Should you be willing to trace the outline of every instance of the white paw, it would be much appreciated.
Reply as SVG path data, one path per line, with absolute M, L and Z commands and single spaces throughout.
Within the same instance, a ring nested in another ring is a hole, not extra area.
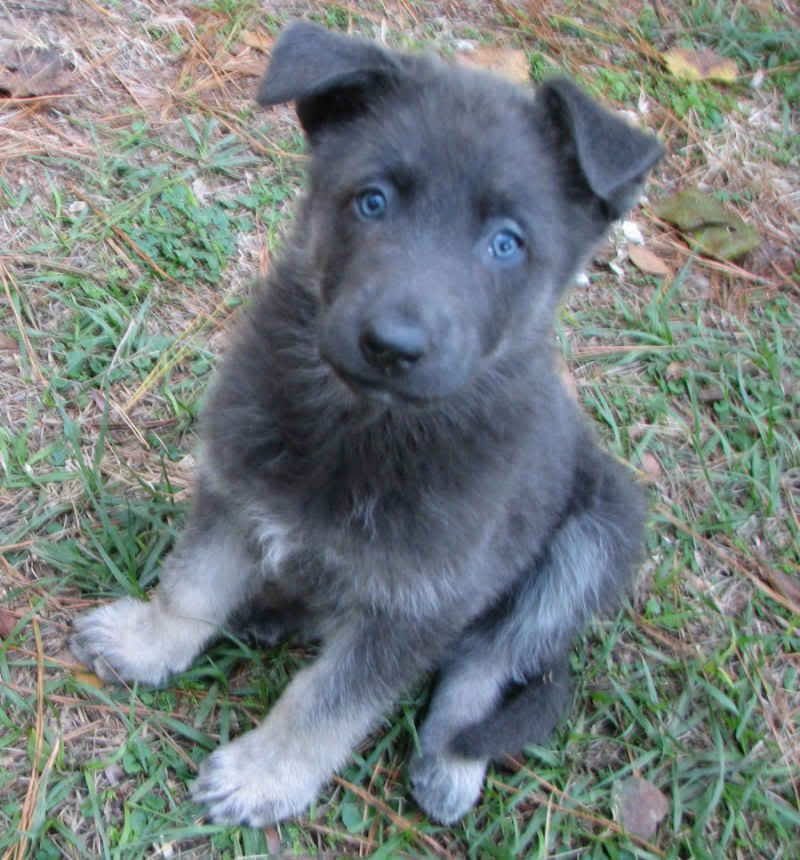
M 419 805 L 429 817 L 438 822 L 448 825 L 454 823 L 470 810 L 477 801 L 482 787 L 486 768 L 486 761 L 468 759 L 447 753 L 418 755 L 412 762 L 410 770 L 413 796 Z
M 207 808 L 209 817 L 215 822 L 263 827 L 299 814 L 312 803 L 328 774 L 320 773 L 313 760 L 313 749 L 309 747 L 303 758 L 296 757 L 271 742 L 262 728 L 254 730 L 216 750 L 201 766 L 198 777 L 192 788 L 193 799 Z
M 171 626 L 169 617 L 160 612 L 154 602 L 146 602 L 127 597 L 79 616 L 75 621 L 69 645 L 74 656 L 103 679 L 114 682 L 137 681 L 153 686 L 162 686 L 171 675 L 187 668 L 197 649 L 186 640 L 185 622 L 178 621 Z

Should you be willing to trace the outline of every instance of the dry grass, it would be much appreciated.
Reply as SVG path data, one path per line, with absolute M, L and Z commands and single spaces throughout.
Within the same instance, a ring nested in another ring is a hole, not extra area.
M 709 3 L 589 4 L 399 0 L 348 2 L 103 3 L 98 0 L 0 2 L 0 35 L 59 51 L 74 70 L 63 91 L 0 100 L 0 850 L 5 857 L 196 856 L 330 851 L 334 856 L 673 856 L 792 857 L 797 847 L 798 791 L 800 462 L 797 325 L 800 309 L 797 93 L 792 89 L 800 48 L 789 40 L 781 60 L 768 34 L 791 32 L 792 4 L 743 3 L 723 16 Z M 424 44 L 449 52 L 471 40 L 526 50 L 533 75 L 559 69 L 574 74 L 663 135 L 670 153 L 648 190 L 651 201 L 688 186 L 718 193 L 762 233 L 761 248 L 735 264 L 699 258 L 645 206 L 634 215 L 650 247 L 675 274 L 658 282 L 632 268 L 619 238 L 599 252 L 589 286 L 574 291 L 558 332 L 580 396 L 616 453 L 630 462 L 653 490 L 650 554 L 630 608 L 583 642 L 581 659 L 590 658 L 571 720 L 551 747 L 490 777 L 481 806 L 453 830 L 434 827 L 409 803 L 403 768 L 421 692 L 409 696 L 304 820 L 262 832 L 205 826 L 186 796 L 186 784 L 209 747 L 255 722 L 307 654 L 285 648 L 263 661 L 235 642 L 222 645 L 166 692 L 104 689 L 78 670 L 64 647 L 71 617 L 96 601 L 151 585 L 176 530 L 191 483 L 193 425 L 202 391 L 250 280 L 265 272 L 299 185 L 304 158 L 290 109 L 256 114 L 251 96 L 278 24 L 296 13 L 412 48 Z M 742 78 L 733 88 L 702 84 L 691 93 L 665 73 L 659 52 L 684 40 L 717 48 L 739 61 Z M 625 835 L 613 812 L 613 787 L 632 774 L 643 774 L 669 796 L 670 813 L 649 842 Z M 758 88 L 749 86 L 758 67 L 766 70 Z

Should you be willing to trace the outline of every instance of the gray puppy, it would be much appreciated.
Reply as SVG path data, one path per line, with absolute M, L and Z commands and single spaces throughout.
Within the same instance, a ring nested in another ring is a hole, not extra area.
M 633 204 L 646 173 L 662 155 L 659 143 L 605 111 L 567 81 L 547 82 L 535 95 L 495 77 L 425 56 L 406 56 L 299 22 L 279 38 L 257 99 L 264 106 L 293 100 L 311 148 L 310 185 L 281 258 L 252 302 L 217 376 L 205 410 L 197 491 L 185 532 L 164 566 L 160 585 L 148 603 L 127 597 L 78 618 L 71 649 L 102 677 L 162 685 L 226 630 L 254 629 L 269 644 L 292 634 L 322 642 L 318 659 L 298 674 L 260 726 L 214 752 L 202 767 L 193 792 L 215 821 L 264 825 L 301 813 L 408 686 L 435 669 L 438 679 L 410 772 L 415 799 L 434 820 L 453 823 L 477 802 L 488 761 L 545 740 L 569 703 L 568 651 L 592 614 L 617 606 L 641 547 L 641 497 L 625 470 L 597 448 L 553 367 L 552 319 L 563 290 L 609 225 Z

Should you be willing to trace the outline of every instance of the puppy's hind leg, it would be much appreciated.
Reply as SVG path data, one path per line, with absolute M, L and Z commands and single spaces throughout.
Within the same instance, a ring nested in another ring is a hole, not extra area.
M 567 656 L 576 637 L 596 612 L 616 608 L 640 550 L 642 508 L 639 493 L 626 474 L 609 459 L 596 453 L 590 489 L 561 524 L 538 559 L 524 572 L 504 601 L 476 623 L 459 644 L 457 655 L 446 665 L 421 732 L 421 753 L 411 765 L 415 798 L 431 817 L 448 824 L 463 815 L 478 797 L 487 761 L 519 752 L 526 744 L 545 742 L 567 708 L 571 697 Z
M 82 615 L 76 619 L 70 645 L 73 654 L 99 676 L 110 681 L 137 681 L 154 686 L 163 685 L 171 675 L 183 671 L 209 642 L 218 635 L 219 629 L 250 594 L 257 574 L 255 559 L 248 550 L 246 539 L 227 510 L 224 500 L 200 480 L 188 523 L 175 549 L 164 563 L 158 587 L 148 602 L 126 597 Z
M 492 660 L 487 647 L 492 643 L 485 641 L 480 643 L 477 651 L 470 650 L 445 666 L 433 695 L 428 714 L 420 732 L 420 750 L 411 761 L 410 772 L 413 794 L 421 808 L 433 819 L 444 824 L 451 824 L 464 815 L 476 802 L 481 790 L 489 758 L 450 749 L 453 738 L 461 730 L 484 719 L 493 712 L 501 700 L 507 672 L 502 665 Z
M 468 637 L 468 649 L 444 670 L 420 734 L 421 750 L 411 763 L 411 777 L 415 799 L 431 818 L 445 824 L 451 824 L 463 816 L 478 800 L 489 760 L 498 757 L 499 747 L 510 753 L 519 751 L 505 744 L 509 735 L 522 730 L 526 743 L 542 743 L 547 739 L 568 704 L 571 689 L 566 659 L 536 678 L 521 684 L 514 681 L 502 648 L 492 636 L 478 632 Z

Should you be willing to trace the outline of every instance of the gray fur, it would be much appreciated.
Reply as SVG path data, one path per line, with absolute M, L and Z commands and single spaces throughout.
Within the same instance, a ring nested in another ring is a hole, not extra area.
M 545 84 L 535 96 L 505 81 L 425 56 L 405 56 L 299 22 L 283 32 L 257 98 L 264 106 L 292 99 L 311 145 L 310 186 L 282 256 L 251 303 L 212 389 L 202 423 L 201 476 L 185 531 L 149 604 L 126 599 L 78 618 L 72 650 L 104 676 L 161 684 L 185 667 L 222 629 L 247 630 L 269 645 L 291 634 L 322 641 L 320 657 L 294 680 L 261 726 L 211 755 L 193 791 L 215 820 L 264 825 L 301 812 L 405 688 L 435 669 L 439 677 L 411 770 L 416 801 L 437 821 L 454 822 L 477 801 L 487 763 L 530 742 L 544 742 L 570 701 L 566 654 L 592 615 L 616 608 L 636 562 L 641 536 L 642 501 L 629 476 L 596 446 L 552 365 L 553 314 L 565 287 L 613 218 L 623 215 L 661 151 L 654 139 L 628 127 L 564 80 Z

